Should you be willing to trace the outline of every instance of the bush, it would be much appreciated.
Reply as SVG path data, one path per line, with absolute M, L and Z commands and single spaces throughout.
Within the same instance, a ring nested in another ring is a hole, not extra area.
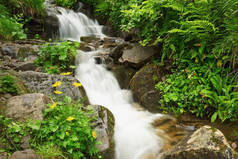
M 36 61 L 36 64 L 43 67 L 46 72 L 53 74 L 58 73 L 61 71 L 67 71 L 71 69 L 70 67 L 74 62 L 75 55 L 77 54 L 76 47 L 78 47 L 79 44 L 78 43 L 66 42 L 61 42 L 57 44 L 53 44 L 47 43 L 39 50 L 38 57 Z
M 14 77 L 13 77 L 9 75 L 5 76 L 0 77 L 0 93 L 10 93 L 15 95 L 18 94 L 19 89 L 17 85 L 15 84 Z
M 6 147 L 5 149 L 0 151 L 13 152 L 21 149 L 20 146 L 23 141 L 23 137 L 30 135 L 31 137 L 30 143 L 32 148 L 38 151 L 36 152 L 43 158 L 53 158 L 58 157 L 79 159 L 84 158 L 89 158 L 93 156 L 97 156 L 99 150 L 94 146 L 99 143 L 96 140 L 96 132 L 92 128 L 92 123 L 95 119 L 93 110 L 89 108 L 87 109 L 83 109 L 82 101 L 78 101 L 72 102 L 71 98 L 65 97 L 63 101 L 59 100 L 56 102 L 48 105 L 48 108 L 44 110 L 44 121 L 29 121 L 25 123 L 15 122 L 7 117 L 0 116 L 0 138 L 3 143 Z
M 10 13 L 8 11 L 6 7 L 0 4 L 0 38 L 6 40 L 24 39 L 26 38 L 26 34 L 24 32 L 23 28 L 23 24 L 17 21 L 20 19 L 15 16 L 16 17 L 10 17 Z
M 228 76 L 229 69 L 224 69 L 221 65 L 219 61 L 218 62 L 211 60 L 214 57 L 210 57 L 201 64 L 199 63 L 189 63 L 188 67 L 184 69 L 179 68 L 174 70 L 172 75 L 166 75 L 166 81 L 157 83 L 156 88 L 161 91 L 162 97 L 160 101 L 161 107 L 165 112 L 173 112 L 176 114 L 181 114 L 187 112 L 189 112 L 201 117 L 207 116 L 211 117 L 211 121 L 214 122 L 218 118 L 223 121 L 228 120 L 238 120 L 238 92 L 233 92 L 233 89 L 235 86 L 234 80 Z

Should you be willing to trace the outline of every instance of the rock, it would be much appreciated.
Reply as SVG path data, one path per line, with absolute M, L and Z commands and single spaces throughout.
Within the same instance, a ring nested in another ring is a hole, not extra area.
M 27 71 L 19 73 L 19 77 L 24 81 L 26 87 L 33 92 L 41 93 L 52 96 L 62 96 L 66 95 L 72 98 L 73 99 L 78 99 L 86 96 L 85 92 L 83 88 L 84 87 L 76 87 L 72 85 L 74 82 L 78 82 L 79 81 L 75 78 L 71 76 L 53 75 L 52 75 L 45 73 L 30 71 Z M 54 92 L 56 89 L 54 88 L 52 86 L 56 81 L 61 81 L 62 83 L 62 85 L 57 88 L 57 90 L 58 90 L 62 92 L 62 94 L 60 95 L 56 95 Z
M 115 77 L 116 77 L 119 84 L 122 89 L 128 89 L 129 87 L 129 83 L 136 71 L 135 69 L 122 65 L 114 65 L 109 68 L 113 73 Z
M 93 43 L 101 41 L 100 40 L 100 38 L 92 36 L 82 36 L 81 38 L 80 36 L 80 40 L 86 43 Z
M 119 61 L 117 60 L 122 56 L 123 52 L 123 51 L 125 48 L 126 47 L 129 45 L 127 43 L 123 43 L 121 44 L 120 44 L 110 50 L 109 56 L 112 57 L 115 61 Z
M 14 43 L 7 42 L 0 45 L 0 51 L 2 55 L 11 57 L 13 59 L 17 59 L 23 61 L 25 61 L 29 60 L 28 57 L 31 59 L 35 59 L 39 50 L 40 45 L 32 44 L 28 44 L 23 42 L 23 44 L 15 43 Z M 32 41 L 34 41 L 33 39 Z
M 8 93 L 4 95 L 4 98 L 8 99 L 12 97 L 12 95 Z
M 0 47 L 0 51 L 3 56 L 9 56 L 13 58 L 16 58 L 19 50 L 19 45 L 11 43 L 6 43 L 8 44 L 2 44 Z
M 152 47 L 144 47 L 138 44 L 134 44 L 133 43 L 132 48 L 123 50 L 123 52 L 121 58 L 120 57 L 119 62 L 124 63 L 128 63 L 133 66 L 138 68 L 150 60 L 153 55 L 161 53 L 160 52 L 160 48 Z
M 169 151 L 164 153 L 161 158 L 162 159 L 214 159 L 237 159 L 237 153 L 231 148 L 222 132 L 217 129 L 213 128 L 209 126 L 203 126 L 192 134 L 184 139 L 175 146 Z
M 6 115 L 11 118 L 18 121 L 25 121 L 30 118 L 31 119 L 38 120 L 42 120 L 43 118 L 42 110 L 43 112 L 44 108 L 45 110 L 46 104 L 50 103 L 50 99 L 46 96 L 43 94 L 38 93 L 34 93 L 32 94 L 27 94 L 10 98 L 7 102 Z
M 155 84 L 159 81 L 161 81 L 165 74 L 168 73 L 168 69 L 167 71 L 166 69 L 152 64 L 148 64 L 139 70 L 133 77 L 130 82 L 129 86 L 130 88 L 133 92 L 136 100 L 138 100 L 138 102 L 148 110 L 152 112 L 157 112 L 159 111 L 159 107 L 160 93 L 156 88 L 155 90 Z
M 39 159 L 39 158 L 36 154 L 34 150 L 30 149 L 27 149 L 23 151 L 17 151 L 12 154 L 9 159 Z
M 97 145 L 97 146 L 104 159 L 114 159 L 114 141 L 113 137 L 114 133 L 114 125 L 115 123 L 113 114 L 106 108 L 102 106 L 94 105 L 92 106 L 95 112 L 95 114 L 98 118 L 97 117 L 97 121 L 94 122 L 95 127 L 94 128 L 96 132 L 97 136 L 97 141 L 99 141 L 103 144 Z
M 95 51 L 95 48 L 93 46 L 89 45 L 86 43 L 81 42 L 79 48 L 79 50 L 81 50 L 85 52 L 94 51 Z
M 20 62 L 15 68 L 15 70 L 20 71 L 32 71 L 36 70 L 37 67 L 35 65 L 33 61 L 29 61 L 25 62 Z
M 7 159 L 8 157 L 8 156 L 7 152 L 0 152 L 0 159 Z

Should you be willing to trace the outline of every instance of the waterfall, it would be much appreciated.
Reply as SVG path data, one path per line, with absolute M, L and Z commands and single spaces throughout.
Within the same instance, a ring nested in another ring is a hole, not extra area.
M 96 50 L 98 51 L 86 52 L 80 51 L 77 57 L 76 77 L 82 84 L 85 89 L 89 100 L 92 105 L 101 105 L 107 107 L 113 114 L 115 118 L 115 132 L 114 136 L 115 142 L 116 159 L 157 159 L 157 153 L 163 148 L 163 140 L 155 134 L 154 130 L 151 125 L 153 120 L 162 116 L 162 114 L 153 114 L 146 111 L 140 111 L 133 107 L 133 100 L 129 90 L 122 90 L 113 74 L 106 69 L 103 64 L 97 64 L 94 58 L 97 53 L 104 50 Z M 60 22 L 60 38 L 67 40 L 69 39 L 79 41 L 81 36 L 90 36 L 105 37 L 102 33 L 102 27 L 97 22 L 90 19 L 82 13 L 76 13 L 70 10 L 67 10 L 63 8 L 58 8 L 60 13 L 57 16 Z
M 100 26 L 96 20 L 95 21 L 90 19 L 85 15 L 84 14 L 79 12 L 77 13 L 71 10 L 67 10 L 59 7 L 59 9 L 58 11 L 62 14 L 57 14 L 60 24 L 60 26 L 59 30 L 60 36 L 63 40 L 67 40 L 80 41 L 80 37 L 85 36 L 95 36 L 101 38 L 105 36 L 102 32 L 102 27 L 104 26 Z

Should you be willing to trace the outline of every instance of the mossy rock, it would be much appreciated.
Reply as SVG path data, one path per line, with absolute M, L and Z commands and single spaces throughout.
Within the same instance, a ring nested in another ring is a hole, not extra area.
M 165 68 L 152 64 L 147 64 L 138 71 L 136 73 L 131 80 L 129 86 L 130 88 L 133 92 L 136 100 L 143 106 L 148 110 L 152 112 L 159 112 L 159 106 L 160 108 L 159 101 L 161 96 L 159 90 L 155 89 L 155 86 L 157 82 L 162 80 L 164 77 L 169 71 Z

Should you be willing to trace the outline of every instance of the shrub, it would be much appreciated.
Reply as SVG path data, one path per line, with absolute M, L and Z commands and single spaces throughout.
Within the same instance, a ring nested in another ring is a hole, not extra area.
M 78 43 L 66 42 L 61 42 L 57 44 L 53 44 L 47 43 L 39 50 L 38 57 L 36 61 L 36 64 L 43 67 L 46 72 L 51 73 L 51 74 L 58 73 L 61 71 L 66 71 L 70 70 L 70 67 L 74 62 L 75 55 L 77 54 L 76 47 L 78 47 L 79 44 Z
M 220 63 L 212 60 L 206 59 L 202 65 L 199 63 L 191 63 L 183 70 L 179 68 L 174 70 L 172 75 L 166 75 L 166 81 L 157 83 L 156 88 L 160 90 L 162 94 L 162 98 L 159 102 L 163 110 L 167 112 L 173 112 L 176 114 L 181 114 L 185 112 L 193 113 L 201 117 L 207 116 L 211 117 L 211 121 L 214 122 L 218 118 L 223 121 L 228 120 L 238 120 L 238 92 L 233 92 L 233 88 L 235 87 L 234 82 L 231 77 L 227 76 L 229 69 L 225 69 L 221 67 Z
M 7 93 L 16 94 L 14 95 L 18 94 L 19 89 L 14 80 L 14 77 L 10 76 L 11 75 L 8 75 L 0 77 L 0 93 Z
M 94 113 L 92 109 L 83 109 L 82 101 L 76 101 L 72 102 L 71 98 L 65 97 L 63 101 L 59 100 L 56 102 L 48 105 L 48 108 L 44 110 L 44 120 L 42 121 L 37 120 L 35 121 L 30 120 L 25 123 L 17 122 L 5 117 L 0 116 L 0 138 L 3 144 L 7 146 L 4 151 L 0 149 L 0 151 L 13 152 L 21 149 L 20 146 L 23 141 L 23 137 L 29 135 L 31 136 L 30 144 L 37 152 L 42 158 L 58 157 L 79 159 L 84 158 L 88 158 L 98 155 L 98 150 L 94 145 L 99 144 L 96 140 L 96 132 L 92 128 L 93 124 L 92 123 L 95 119 Z

